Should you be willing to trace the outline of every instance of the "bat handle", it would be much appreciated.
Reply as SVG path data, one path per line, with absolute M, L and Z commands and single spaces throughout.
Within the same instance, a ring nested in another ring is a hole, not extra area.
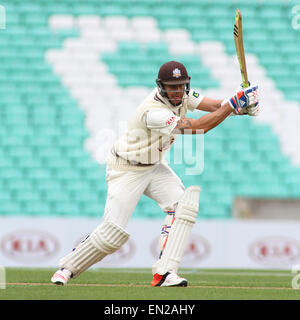
M 250 82 L 249 81 L 245 81 L 245 79 L 242 84 L 242 87 L 245 88 L 249 86 L 250 86 Z

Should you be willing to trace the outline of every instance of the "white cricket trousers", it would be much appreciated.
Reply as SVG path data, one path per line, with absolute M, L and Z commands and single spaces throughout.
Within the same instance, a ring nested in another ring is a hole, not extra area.
M 183 195 L 185 188 L 179 177 L 174 172 L 166 163 L 162 163 L 150 168 L 140 171 L 119 171 L 112 169 L 107 165 L 106 176 L 107 188 L 107 197 L 103 220 L 108 222 L 112 222 L 125 229 L 126 228 L 130 218 L 143 194 L 156 201 L 164 212 L 175 211 L 178 201 Z

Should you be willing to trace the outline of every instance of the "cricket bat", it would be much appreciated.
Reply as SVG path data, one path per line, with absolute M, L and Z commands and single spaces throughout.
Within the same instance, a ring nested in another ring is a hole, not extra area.
M 242 15 L 240 10 L 236 8 L 236 11 L 234 29 L 233 34 L 234 32 L 234 38 L 236 50 L 240 68 L 242 79 L 242 85 L 245 89 L 249 84 L 247 72 L 245 56 L 243 40 L 242 19 Z

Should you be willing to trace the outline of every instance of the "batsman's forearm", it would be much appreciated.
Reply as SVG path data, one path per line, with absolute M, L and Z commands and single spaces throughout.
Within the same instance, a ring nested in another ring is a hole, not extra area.
M 198 105 L 197 109 L 202 111 L 209 112 L 213 112 L 220 108 L 223 100 L 219 100 L 206 97 L 205 96 L 199 105 Z
M 202 117 L 193 121 L 192 124 L 192 133 L 198 133 L 195 131 L 203 129 L 204 133 L 205 133 L 218 125 L 228 117 L 232 112 L 233 111 L 229 103 L 226 103 L 218 109 L 217 110 Z

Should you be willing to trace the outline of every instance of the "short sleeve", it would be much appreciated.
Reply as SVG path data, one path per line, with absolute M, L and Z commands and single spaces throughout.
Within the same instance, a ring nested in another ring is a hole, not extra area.
M 170 110 L 164 109 L 157 109 L 155 110 L 150 110 L 146 112 L 145 117 L 145 123 L 148 129 L 154 130 L 167 135 L 171 134 L 171 133 L 176 126 L 178 121 L 181 119 L 177 116 L 173 114 Z
M 187 107 L 190 111 L 194 111 L 201 102 L 203 100 L 204 96 L 197 91 L 193 89 L 191 89 L 189 93 L 188 103 Z

